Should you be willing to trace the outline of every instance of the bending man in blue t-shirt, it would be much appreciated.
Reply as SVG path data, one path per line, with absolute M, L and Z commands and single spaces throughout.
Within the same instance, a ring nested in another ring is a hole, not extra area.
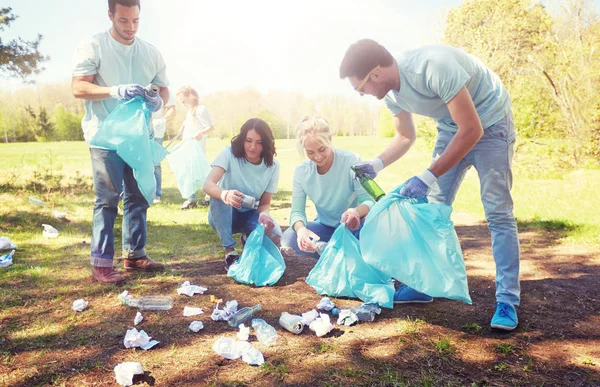
M 496 266 L 496 311 L 490 324 L 493 328 L 512 330 L 518 325 L 516 308 L 520 302 L 519 265 L 519 244 L 511 194 L 512 180 L 511 167 L 515 137 L 510 98 L 499 78 L 478 59 L 460 50 L 445 45 L 433 45 L 406 52 L 395 58 L 382 46 L 372 40 L 365 39 L 352 44 L 347 51 L 340 67 L 340 78 L 347 78 L 360 95 L 368 94 L 384 100 L 392 114 L 397 134 L 384 152 L 376 159 L 359 164 L 359 168 L 373 177 L 380 171 L 403 156 L 414 143 L 416 136 L 411 114 L 415 113 L 433 118 L 437 121 L 438 135 L 430 167 L 422 173 L 407 180 L 400 193 L 413 198 L 428 197 L 430 202 L 452 205 L 466 171 L 472 166 L 477 170 L 481 186 L 481 197 L 492 238 L 492 248 Z

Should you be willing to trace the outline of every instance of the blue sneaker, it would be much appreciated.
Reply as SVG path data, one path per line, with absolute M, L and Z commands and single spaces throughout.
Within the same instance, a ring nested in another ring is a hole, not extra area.
M 508 331 L 512 331 L 517 327 L 518 323 L 518 319 L 516 310 L 514 306 L 508 303 L 502 302 L 495 303 L 496 311 L 492 319 L 490 324 L 491 328 L 499 329 Z
M 401 287 L 396 290 L 394 294 L 394 304 L 411 303 L 429 303 L 433 301 L 432 297 L 423 293 L 419 292 L 412 288 L 405 285 L 401 285 Z

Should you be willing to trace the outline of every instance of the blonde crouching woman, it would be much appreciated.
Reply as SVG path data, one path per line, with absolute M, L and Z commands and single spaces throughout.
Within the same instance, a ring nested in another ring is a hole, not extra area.
M 285 231 L 282 237 L 282 250 L 287 254 L 307 255 L 319 258 L 314 240 L 329 241 L 336 228 L 343 222 L 358 239 L 363 217 L 367 215 L 374 202 L 355 177 L 350 167 L 360 161 L 360 157 L 349 151 L 333 148 L 331 141 L 332 136 L 328 122 L 320 115 L 302 118 L 296 129 L 297 146 L 300 153 L 309 159 L 296 166 L 293 179 L 292 204 L 290 219 L 290 228 Z M 314 220 L 309 222 L 306 217 L 306 200 L 308 196 L 316 206 L 317 216 Z

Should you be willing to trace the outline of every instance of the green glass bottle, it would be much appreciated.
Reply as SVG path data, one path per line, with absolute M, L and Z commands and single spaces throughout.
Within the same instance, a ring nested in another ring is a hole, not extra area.
M 352 171 L 353 171 L 361 184 L 370 196 L 376 201 L 380 200 L 384 195 L 385 197 L 385 192 L 381 188 L 371 177 L 353 166 L 351 166 Z

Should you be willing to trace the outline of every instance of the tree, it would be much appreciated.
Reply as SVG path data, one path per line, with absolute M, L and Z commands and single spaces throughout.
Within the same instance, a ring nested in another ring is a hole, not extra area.
M 0 75 L 6 78 L 20 78 L 26 82 L 30 82 L 29 77 L 42 71 L 41 63 L 48 60 L 50 58 L 42 55 L 39 51 L 39 45 L 43 36 L 38 34 L 37 38 L 32 41 L 23 40 L 22 38 L 14 39 L 5 43 L 0 37 Z M 4 31 L 14 21 L 19 17 L 13 14 L 11 7 L 4 7 L 0 9 L 0 31 Z
M 33 132 L 35 136 L 37 141 L 50 141 L 52 138 L 55 126 L 49 119 L 49 116 L 46 109 L 42 107 L 39 108 L 39 113 L 36 113 L 32 107 L 28 106 L 25 108 L 31 117 L 30 126 L 31 131 Z
M 55 131 L 55 140 L 67 140 L 76 141 L 83 140 L 83 133 L 81 127 L 82 116 L 73 113 L 66 109 L 63 105 L 59 103 L 55 107 L 54 111 Z

